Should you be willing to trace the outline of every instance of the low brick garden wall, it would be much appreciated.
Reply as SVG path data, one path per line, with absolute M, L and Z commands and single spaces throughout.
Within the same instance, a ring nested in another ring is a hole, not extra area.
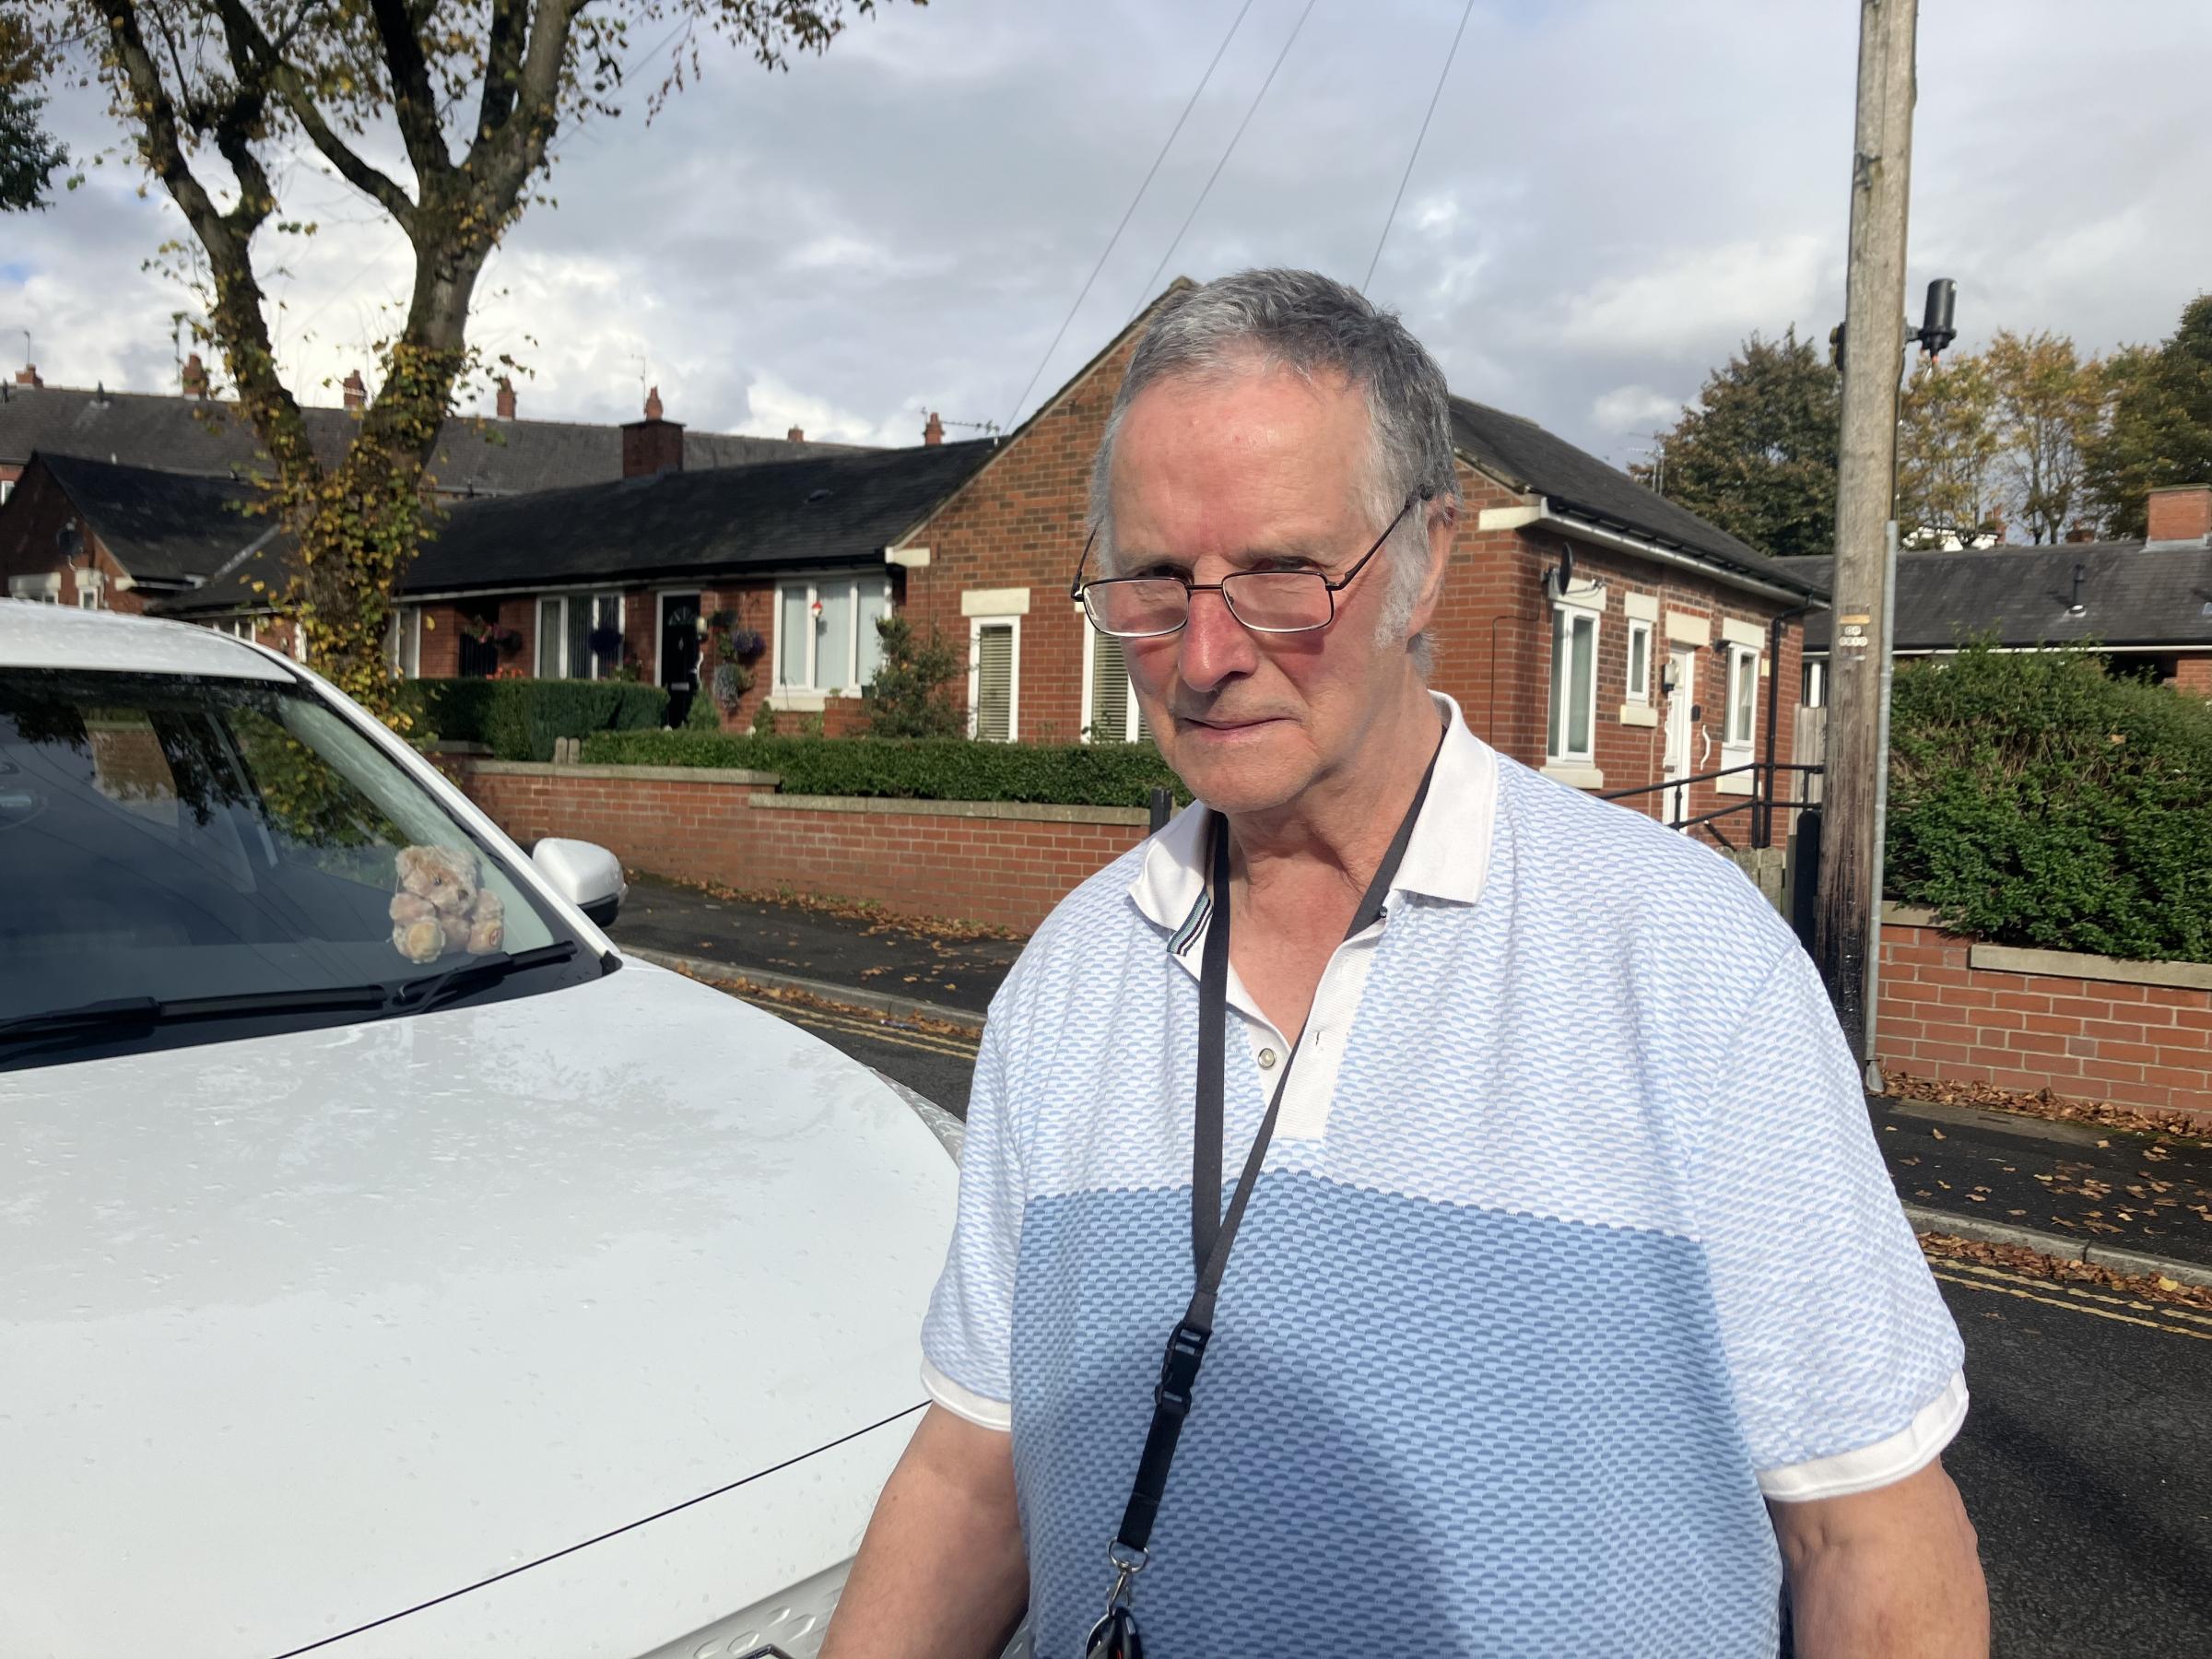
M 1877 1056 L 1885 1065 L 1926 1077 L 2192 1113 L 2212 1127 L 2212 964 L 2123 961 L 2088 955 L 1994 946 L 1941 931 L 1926 912 L 1888 905 L 1883 923 Z
M 1030 930 L 1076 885 L 1146 837 L 1149 815 L 1140 808 L 782 795 L 772 774 L 698 768 L 533 764 L 439 757 L 472 798 L 524 847 L 547 834 L 587 840 L 607 847 L 630 867 L 671 877 L 756 890 L 789 888 L 804 893 L 874 900 L 893 911 Z

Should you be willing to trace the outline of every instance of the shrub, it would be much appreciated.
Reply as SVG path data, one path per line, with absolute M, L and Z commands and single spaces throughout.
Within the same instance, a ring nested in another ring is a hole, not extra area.
M 420 712 L 411 735 L 486 743 L 500 759 L 547 761 L 557 738 L 657 727 L 665 716 L 666 693 L 659 688 L 620 681 L 513 679 L 427 680 L 404 683 L 400 706 Z
M 684 725 L 684 729 L 712 734 L 721 731 L 721 718 L 716 698 L 703 694 L 695 694 L 688 710 Z
M 585 739 L 583 759 L 595 763 L 734 768 L 775 773 L 786 794 L 1126 806 L 1145 806 L 1155 786 L 1170 787 L 1181 801 L 1189 798 L 1153 746 L 1002 744 L 954 739 L 816 738 L 653 731 L 601 734 Z
M 418 740 L 436 738 L 453 742 L 484 742 L 488 718 L 496 687 L 502 683 L 487 678 L 431 679 L 402 681 L 395 688 L 394 707 L 406 712 L 414 723 L 407 735 Z
M 926 641 L 916 640 L 910 618 L 896 614 L 880 618 L 877 624 L 882 644 L 882 658 L 869 688 L 868 731 L 875 736 L 921 738 L 951 737 L 960 733 L 964 720 L 947 694 L 947 688 L 960 670 L 961 661 L 953 647 L 934 631 Z
M 2081 651 L 2004 653 L 1978 645 L 1951 659 L 1903 669 L 1896 677 L 1891 713 L 1892 754 L 1885 885 L 1890 896 L 1932 909 L 1947 926 L 1996 943 L 2090 952 L 2122 958 L 2212 960 L 2212 706 L 2159 686 L 2106 677 L 2095 656 Z

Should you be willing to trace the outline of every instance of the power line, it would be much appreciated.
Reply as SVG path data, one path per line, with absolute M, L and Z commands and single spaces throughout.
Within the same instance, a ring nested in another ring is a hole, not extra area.
M 1307 0 L 1305 6 L 1195 202 L 1139 294 L 1129 318 L 1133 319 L 1154 292 L 1158 281 L 1234 151 L 1314 6 L 1316 0 Z
M 1363 294 L 1371 281 L 1436 108 L 1472 11 L 1475 0 L 1467 0 L 1413 147 L 1384 223 L 1361 288 Z
M 1179 116 L 1074 302 L 1009 415 L 1005 426 L 1009 430 L 1089 292 L 1206 86 L 1253 2 L 1245 0 Z

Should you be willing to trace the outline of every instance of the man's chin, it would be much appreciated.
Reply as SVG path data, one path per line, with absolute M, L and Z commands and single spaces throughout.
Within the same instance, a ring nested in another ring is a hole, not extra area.
M 1231 815 L 1275 809 L 1295 798 L 1309 782 L 1310 758 L 1293 721 L 1272 721 L 1231 728 L 1182 724 L 1162 747 L 1165 759 L 1193 794 L 1208 806 Z

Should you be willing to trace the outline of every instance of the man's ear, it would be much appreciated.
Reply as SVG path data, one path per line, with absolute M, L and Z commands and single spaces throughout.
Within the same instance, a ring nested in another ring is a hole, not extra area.
M 1441 599 L 1441 591 L 1456 535 L 1458 504 L 1442 499 L 1427 503 L 1428 519 L 1429 567 L 1407 629 L 1408 637 L 1428 630 Z

